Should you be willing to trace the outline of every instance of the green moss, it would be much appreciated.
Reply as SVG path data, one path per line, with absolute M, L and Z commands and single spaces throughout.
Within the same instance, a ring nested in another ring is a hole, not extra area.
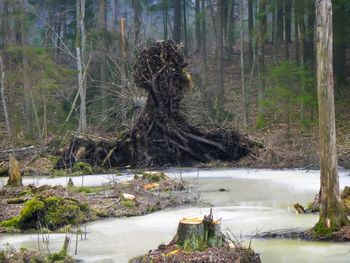
M 263 114 L 259 114 L 259 115 L 256 122 L 256 127 L 257 129 L 261 129 L 266 127 L 266 122 L 265 115 Z
M 135 201 L 131 200 L 125 200 L 127 199 L 123 200 L 121 201 L 123 202 L 121 202 L 124 207 L 132 208 L 136 206 Z
M 82 162 L 78 162 L 74 164 L 72 168 L 73 173 L 88 174 L 92 174 L 93 172 L 91 166 L 87 163 Z
M 62 169 L 56 170 L 55 169 L 51 171 L 51 175 L 54 177 L 65 177 L 70 175 L 70 174 L 69 170 Z
M 52 230 L 58 229 L 70 224 L 75 225 L 86 221 L 89 213 L 89 208 L 87 204 L 80 204 L 77 200 L 66 198 L 51 196 L 53 197 L 41 198 L 43 197 L 34 198 L 26 202 L 24 207 L 19 215 L 1 223 L 0 226 L 18 228 L 22 230 L 37 228 L 40 226 L 45 226 Z
M 4 262 L 5 260 L 5 252 L 4 251 L 0 251 L 0 262 Z
M 186 239 L 183 245 L 182 246 L 183 250 L 188 251 L 203 251 L 207 249 L 207 245 L 205 241 L 202 237 L 198 237 L 193 235 L 190 239 Z
M 167 179 L 167 175 L 166 177 L 165 173 L 161 172 L 155 172 L 157 173 L 151 172 L 146 172 L 142 174 L 142 178 L 143 180 L 147 180 L 151 182 L 159 182 L 159 181 Z
M 314 226 L 313 230 L 313 234 L 312 232 L 313 239 L 318 239 L 323 238 L 323 239 L 331 236 L 333 232 L 335 232 L 339 230 L 339 229 L 340 228 L 333 224 L 328 228 L 325 226 L 325 222 L 322 220 L 321 220 Z
M 65 262 L 63 261 L 67 258 L 67 254 L 66 252 L 62 250 L 63 251 L 57 252 L 59 253 L 54 253 L 48 256 L 48 259 L 52 262 L 56 262 L 60 261 L 63 262 L 61 261 Z
M 85 186 L 83 187 L 72 187 L 71 186 L 70 191 L 78 193 L 86 193 L 88 194 L 93 193 L 100 192 L 104 189 L 100 186 Z

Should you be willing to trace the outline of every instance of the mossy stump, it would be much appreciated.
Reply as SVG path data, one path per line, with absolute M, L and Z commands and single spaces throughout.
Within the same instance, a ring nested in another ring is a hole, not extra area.
M 210 215 L 203 218 L 199 218 L 195 217 L 191 218 L 183 218 L 179 223 L 176 235 L 173 242 L 183 249 L 187 251 L 202 251 L 208 248 L 212 247 L 219 248 L 223 247 L 224 243 L 225 243 L 224 236 L 221 231 L 221 222 L 217 220 L 213 220 L 211 213 Z
M 18 162 L 15 158 L 14 156 L 10 155 L 9 160 L 9 171 L 8 169 L 9 178 L 7 184 L 7 186 L 15 187 L 20 186 L 22 185 L 22 181 L 20 169 L 20 166 Z

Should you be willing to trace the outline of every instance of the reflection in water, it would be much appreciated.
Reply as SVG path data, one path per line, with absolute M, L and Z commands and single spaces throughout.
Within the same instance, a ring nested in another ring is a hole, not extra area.
M 249 242 L 249 235 L 259 232 L 277 229 L 295 228 L 304 229 L 312 227 L 317 221 L 318 215 L 296 215 L 291 207 L 294 201 L 306 203 L 313 198 L 319 187 L 319 171 L 309 171 L 311 172 L 284 170 L 251 170 L 239 169 L 237 170 L 207 170 L 198 172 L 193 170 L 181 173 L 182 177 L 189 181 L 191 187 L 201 192 L 203 200 L 214 205 L 214 216 L 222 219 L 223 229 L 229 229 L 237 236 L 241 236 Z M 129 258 L 144 253 L 162 243 L 169 242 L 176 230 L 178 222 L 182 217 L 193 216 L 208 213 L 209 207 L 190 207 L 192 208 L 169 209 L 140 217 L 101 220 L 87 225 L 88 239 L 79 241 L 77 258 L 81 259 L 85 262 L 127 262 Z M 253 247 L 261 256 L 263 262 L 350 262 L 350 244 L 318 243 L 293 240 L 252 240 Z M 0 243 L 8 242 L 18 247 L 24 246 L 34 248 L 38 246 L 37 235 L 0 235 Z M 50 246 L 51 250 L 60 249 L 63 242 L 64 235 L 50 235 Z M 85 176 L 84 181 L 90 185 L 101 185 L 106 176 Z M 350 184 L 350 178 L 345 171 L 340 177 L 341 185 Z M 179 172 L 174 171 L 167 173 L 172 176 L 181 176 Z M 72 242 L 70 250 L 73 254 L 76 242 Z M 40 183 L 53 183 L 52 179 L 46 179 Z M 65 185 L 65 178 L 59 178 L 60 182 Z M 217 191 L 220 189 L 228 190 L 223 192 Z M 133 176 L 125 176 L 123 180 Z M 76 178 L 77 182 L 83 178 Z M 71 240 L 75 240 L 74 234 Z M 56 178 L 55 184 L 59 183 Z

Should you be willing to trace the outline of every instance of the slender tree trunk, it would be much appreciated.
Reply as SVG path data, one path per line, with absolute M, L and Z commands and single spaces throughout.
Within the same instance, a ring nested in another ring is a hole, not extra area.
M 77 45 L 76 49 L 77 57 L 78 79 L 78 84 L 80 92 L 80 103 L 81 101 L 80 107 L 79 128 L 79 132 L 86 133 L 87 131 L 87 127 L 86 104 L 86 93 L 85 66 L 84 64 L 85 60 L 86 40 L 85 25 L 84 21 L 85 15 L 85 0 L 77 0 L 76 3 L 77 30 Z
M 315 7 L 315 1 L 308 1 L 306 2 L 308 9 L 308 15 L 307 36 L 306 51 L 306 60 L 305 62 L 312 71 L 316 70 L 315 69 L 315 43 L 314 38 L 315 38 L 314 34 L 315 30 L 315 11 L 314 13 Z
M 242 84 L 241 93 L 243 109 L 243 127 L 247 129 L 248 123 L 247 101 L 246 95 L 245 84 L 244 55 L 244 38 L 243 23 L 243 19 L 244 11 L 243 13 L 244 4 L 244 0 L 241 0 L 240 7 L 240 36 L 241 54 L 240 58 L 241 66 L 241 86 Z
M 220 110 L 224 107 L 224 86 L 223 65 L 224 61 L 223 54 L 223 21 L 224 23 L 223 16 L 223 1 L 225 0 L 218 0 L 217 13 L 217 63 L 218 85 L 218 89 L 216 98 L 217 100 L 217 105 Z
M 102 97 L 102 109 L 105 110 L 107 109 L 107 104 L 108 100 L 107 99 L 108 95 L 106 91 L 107 75 L 106 58 L 105 54 L 107 50 L 106 40 L 105 38 L 105 34 L 107 31 L 107 17 L 106 0 L 101 0 L 99 1 L 98 22 L 98 28 L 100 32 L 101 40 L 101 47 L 99 51 L 99 55 L 100 61 L 99 60 L 100 80 L 100 90 Z
M 8 137 L 10 142 L 12 142 L 12 137 L 10 121 L 8 111 L 6 99 L 5 94 L 5 70 L 3 61 L 1 53 L 0 54 L 0 86 L 1 96 L 4 113 L 5 121 Z
M 294 0 L 294 25 L 295 43 L 295 59 L 297 63 L 298 66 L 300 66 L 300 54 L 299 31 L 299 27 L 298 23 L 299 21 L 298 16 L 299 18 L 298 7 L 298 0 Z
M 228 0 L 228 14 L 227 31 L 228 29 L 227 36 L 227 48 L 228 56 L 231 60 L 233 54 L 232 49 L 234 44 L 235 38 L 234 34 L 235 24 L 235 19 L 234 15 L 235 7 L 235 0 Z
M 200 0 L 196 0 L 195 3 L 195 24 L 196 42 L 196 52 L 199 52 L 201 49 L 201 17 L 200 6 Z
M 316 0 L 317 34 L 317 82 L 319 109 L 319 124 L 320 146 L 321 189 L 320 190 L 320 218 L 315 228 L 316 233 L 324 233 L 324 228 L 330 232 L 337 230 L 342 226 L 348 224 L 348 220 L 345 215 L 340 197 L 339 181 L 337 169 L 337 160 L 336 139 L 335 120 L 334 97 L 333 91 L 334 87 L 333 78 L 333 50 L 332 13 L 332 5 L 331 0 Z
M 180 43 L 181 41 L 181 27 L 182 17 L 181 15 L 182 11 L 181 4 L 182 0 L 174 0 L 174 28 L 173 33 L 174 39 L 176 43 Z
M 21 41 L 20 41 L 22 49 L 23 49 L 22 64 L 23 73 L 22 77 L 24 94 L 24 105 L 26 121 L 28 129 L 29 134 L 34 135 L 33 128 L 33 120 L 31 112 L 32 112 L 30 100 L 30 92 L 29 90 L 30 88 L 28 76 L 28 67 L 29 69 L 27 55 L 25 51 L 25 48 L 27 44 L 27 36 L 26 31 L 27 33 L 24 16 L 25 17 L 24 11 L 25 13 L 25 4 L 26 4 L 25 0 L 21 0 L 20 3 L 20 11 L 21 15 L 19 21 L 20 19 L 20 27 Z M 39 131 L 37 134 L 40 135 Z
M 258 24 L 259 28 L 258 47 L 258 126 L 260 127 L 265 125 L 265 120 L 263 102 L 263 96 L 265 89 L 265 53 L 266 31 L 267 22 L 266 5 L 266 0 L 259 0 L 259 20 Z
M 292 0 L 285 0 L 284 4 L 285 12 L 284 16 L 285 20 L 285 59 L 288 60 L 289 58 L 289 45 L 291 42 L 291 5 L 290 1 Z
M 206 9 L 205 0 L 201 0 L 201 41 L 202 45 L 201 54 L 203 60 L 203 64 L 204 68 L 203 73 L 206 80 L 207 62 L 207 54 L 206 50 L 207 46 L 206 35 L 206 13 Z M 205 82 L 206 84 L 206 81 Z
M 163 36 L 164 40 L 167 40 L 168 38 L 168 0 L 163 0 Z
M 304 67 L 305 59 L 305 49 L 304 51 L 305 45 L 305 30 L 304 11 L 304 2 L 302 1 L 298 1 L 298 10 L 297 12 L 299 13 L 298 18 L 299 22 L 298 23 L 298 29 L 300 37 L 299 38 L 299 44 L 298 44 L 300 48 L 299 55 L 300 66 L 303 68 Z M 303 122 L 305 114 L 304 115 L 305 108 L 304 103 L 302 100 L 300 107 L 301 105 L 300 112 L 300 118 L 301 122 Z M 302 92 L 303 95 L 305 91 L 305 84 L 303 80 L 301 88 Z
M 283 42 L 284 24 L 284 1 L 282 0 L 276 0 L 277 2 L 277 38 L 278 42 L 281 43 Z
M 248 0 L 248 26 L 249 36 L 248 51 L 249 67 L 252 67 L 253 61 L 253 44 L 254 24 L 253 4 L 253 0 Z
M 140 1 L 138 0 L 132 0 L 132 4 L 134 12 L 134 29 L 135 37 L 134 35 L 135 41 L 135 46 L 137 47 L 140 43 L 141 22 L 141 12 Z
M 188 54 L 189 44 L 188 40 L 187 23 L 187 15 L 186 0 L 183 0 L 182 6 L 183 8 L 183 32 L 184 46 L 184 50 L 185 58 Z

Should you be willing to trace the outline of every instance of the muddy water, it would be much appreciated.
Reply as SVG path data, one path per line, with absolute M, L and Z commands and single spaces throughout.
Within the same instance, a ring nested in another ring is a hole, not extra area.
M 222 218 L 223 229 L 230 229 L 236 236 L 248 241 L 248 236 L 255 233 L 275 229 L 297 228 L 304 229 L 311 227 L 317 222 L 317 215 L 296 215 L 293 210 L 292 205 L 295 201 L 305 203 L 312 199 L 319 187 L 319 171 L 263 170 L 254 170 L 240 169 L 238 170 L 208 170 L 168 171 L 169 176 L 181 177 L 189 181 L 192 188 L 200 191 L 203 200 L 214 205 L 213 209 L 216 217 Z M 87 224 L 87 240 L 78 240 L 78 253 L 76 257 L 86 262 L 126 262 L 129 258 L 146 252 L 163 242 L 169 242 L 176 231 L 177 223 L 182 217 L 198 215 L 208 213 L 209 208 L 205 206 L 166 210 L 140 217 L 103 220 Z M 331 243 L 319 243 L 291 240 L 252 240 L 252 244 L 255 250 L 261 254 L 262 262 L 350 262 L 350 243 L 337 244 Z M 47 246 L 51 251 L 59 249 L 63 242 L 64 235 L 49 235 L 49 245 L 42 244 L 43 235 L 39 237 L 36 235 L 0 235 L 0 244 L 8 243 L 17 247 L 23 246 L 37 248 L 38 244 L 45 250 Z M 349 171 L 342 171 L 340 175 L 341 186 L 350 185 Z M 107 176 L 96 176 L 90 178 L 89 185 L 100 185 Z M 72 236 L 70 251 L 74 254 L 76 237 Z M 45 183 L 52 183 L 49 178 Z M 218 191 L 223 189 L 227 191 Z

